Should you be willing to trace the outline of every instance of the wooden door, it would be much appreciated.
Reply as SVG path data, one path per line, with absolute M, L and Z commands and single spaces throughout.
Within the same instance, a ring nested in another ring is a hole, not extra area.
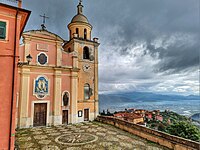
M 68 124 L 68 110 L 63 110 L 63 114 L 62 121 L 63 124 Z
M 89 121 L 89 109 L 84 109 L 84 121 Z
M 46 126 L 47 112 L 47 104 L 45 103 L 37 103 L 39 104 L 34 104 L 34 119 L 33 126 Z

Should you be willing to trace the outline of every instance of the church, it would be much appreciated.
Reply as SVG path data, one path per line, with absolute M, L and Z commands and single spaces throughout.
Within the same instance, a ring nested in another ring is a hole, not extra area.
M 99 112 L 98 99 L 98 47 L 99 45 L 98 38 L 91 38 L 92 26 L 85 15 L 83 15 L 83 6 L 81 0 L 77 7 L 77 13 L 68 25 L 69 35 L 69 40 L 66 41 L 59 36 L 47 30 L 44 23 L 40 30 L 33 30 L 27 31 L 22 34 L 23 42 L 19 49 L 19 55 L 17 87 L 17 109 L 16 120 L 18 128 L 26 128 L 40 126 L 46 126 L 76 123 L 93 120 L 97 117 Z

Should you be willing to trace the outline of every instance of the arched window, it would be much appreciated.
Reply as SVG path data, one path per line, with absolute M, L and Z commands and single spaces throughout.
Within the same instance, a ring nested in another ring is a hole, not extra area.
M 89 59 L 89 48 L 88 47 L 84 47 L 83 52 L 83 59 Z
M 80 29 L 76 28 L 76 33 L 79 37 L 79 30 Z
M 70 40 L 72 36 L 72 31 L 70 29 Z
M 71 52 L 71 48 L 68 48 L 67 52 L 70 53 Z
M 84 86 L 84 99 L 86 100 L 90 99 L 90 85 L 86 83 Z
M 87 39 L 87 29 L 84 29 L 84 39 Z
M 68 106 L 69 104 L 69 96 L 68 92 L 65 92 L 63 96 L 63 106 Z

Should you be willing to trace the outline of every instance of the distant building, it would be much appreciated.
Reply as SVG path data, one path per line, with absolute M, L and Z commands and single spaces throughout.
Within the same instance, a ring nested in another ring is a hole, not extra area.
M 114 114 L 114 117 L 118 118 L 131 122 L 135 124 L 142 123 L 144 122 L 144 120 L 143 116 L 140 115 L 135 113 L 121 112 Z
M 125 113 L 124 120 L 131 122 L 135 124 L 142 123 L 144 122 L 144 117 L 138 114 L 132 113 L 127 113 L 126 115 Z
M 170 117 L 167 121 L 167 124 L 170 125 L 171 123 Z
M 18 70 L 17 66 L 19 53 L 19 42 L 21 34 L 28 20 L 29 16 L 31 12 L 27 10 L 20 8 L 0 3 L 0 69 L 1 67 L 0 77 L 1 81 L 0 82 L 0 149 L 3 150 L 8 150 L 6 149 L 12 150 L 14 149 L 15 131 L 16 108 L 17 102 L 16 104 L 17 92 L 17 84 Z
M 153 114 L 160 115 L 160 110 L 153 110 L 153 112 L 152 110 Z
M 145 117 L 148 119 L 152 119 L 152 113 L 148 112 L 146 114 L 145 112 Z
M 136 109 L 134 112 L 134 113 L 142 115 L 144 118 L 146 111 L 147 110 L 140 109 Z
M 156 120 L 158 120 L 162 122 L 163 121 L 163 117 L 160 115 L 156 115 Z
M 135 112 L 136 109 L 132 108 L 131 108 L 129 109 L 128 110 L 129 113 Z
M 161 116 L 160 114 L 160 110 L 149 111 L 142 109 L 135 109 L 131 108 L 133 109 L 129 109 L 126 111 L 121 111 L 114 114 L 114 117 L 120 118 L 136 124 L 140 124 L 141 125 L 146 126 L 146 124 L 144 124 L 144 120 L 147 121 L 154 120 L 158 120 L 162 122 L 163 120 L 162 114 Z
M 115 114 L 114 113 L 114 117 L 120 118 L 124 118 L 126 113 L 124 112 L 120 112 Z

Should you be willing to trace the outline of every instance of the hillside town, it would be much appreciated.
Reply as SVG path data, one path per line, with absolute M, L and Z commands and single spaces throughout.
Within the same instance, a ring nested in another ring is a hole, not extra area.
M 150 110 L 140 109 L 131 108 L 127 109 L 123 110 L 125 111 L 120 111 L 112 113 L 110 113 L 109 108 L 105 113 L 105 109 L 101 114 L 101 115 L 110 116 L 112 116 L 118 119 L 119 119 L 133 123 L 139 125 L 146 127 L 152 128 L 152 129 L 164 131 L 165 128 L 173 123 L 177 121 L 184 121 L 188 122 L 192 121 L 188 118 L 184 116 L 179 115 L 176 113 L 169 110 L 162 111 L 158 110 Z
M 160 113 L 160 110 L 152 110 L 152 111 L 141 109 L 137 109 L 131 108 L 129 109 L 125 109 L 125 111 L 122 111 L 116 112 L 113 114 L 109 112 L 109 110 L 108 109 L 106 114 L 104 110 L 103 111 L 101 114 L 104 115 L 113 116 L 120 119 L 131 122 L 135 124 L 144 125 L 142 126 L 147 126 L 147 122 L 152 121 L 157 121 L 161 122 L 163 121 L 163 117 Z M 170 119 L 168 121 L 170 124 Z M 164 111 L 166 112 L 169 110 Z
M 160 110 L 156 110 L 150 111 L 142 109 L 132 109 L 134 108 L 126 110 L 114 113 L 114 117 L 116 117 L 127 121 L 132 122 L 136 124 L 142 125 L 146 126 L 146 121 L 154 120 L 163 122 L 163 117 L 164 116 L 160 115 Z

